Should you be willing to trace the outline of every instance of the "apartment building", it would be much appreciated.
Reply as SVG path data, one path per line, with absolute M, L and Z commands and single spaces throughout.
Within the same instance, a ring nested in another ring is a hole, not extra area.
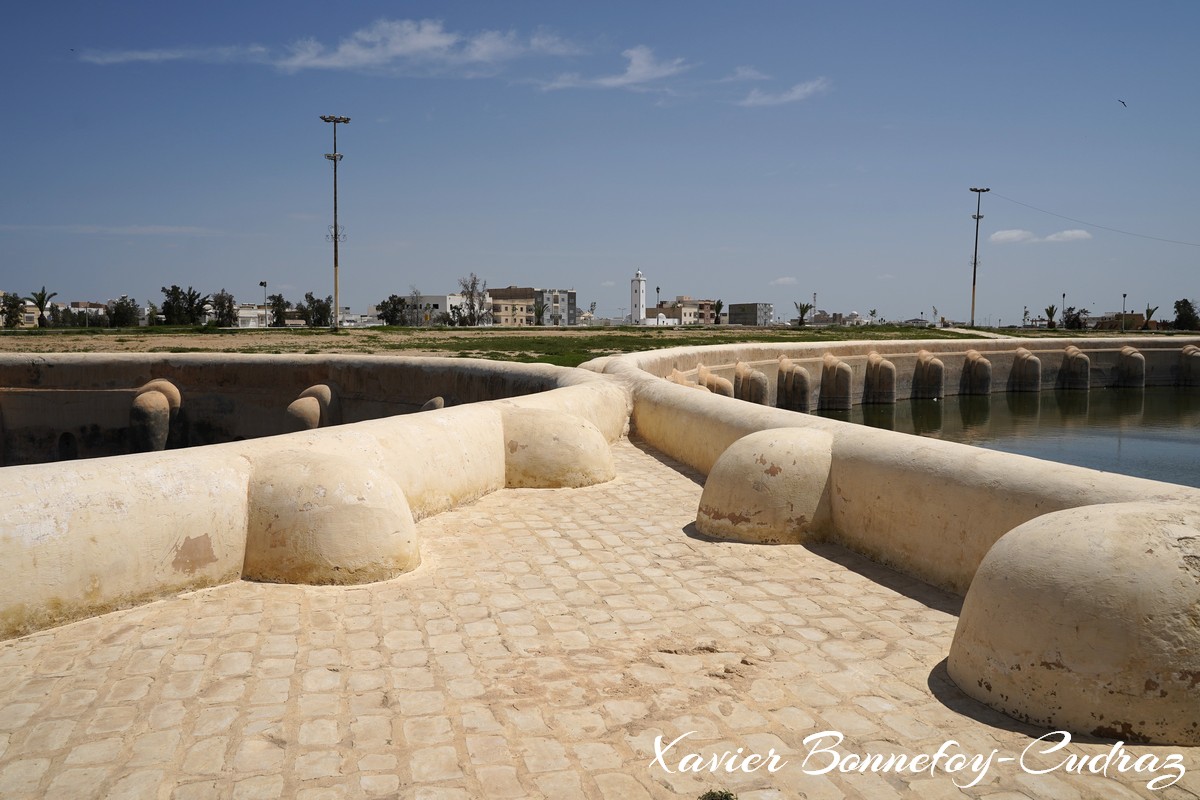
M 767 326 L 771 325 L 774 319 L 773 304 L 767 303 L 736 303 L 728 305 L 728 321 L 729 325 Z
M 549 289 L 509 286 L 510 287 L 489 289 L 494 324 L 512 326 L 534 326 L 538 324 L 538 312 L 541 311 L 541 325 L 559 327 L 576 325 L 578 321 L 576 291 L 572 289 Z
M 714 300 L 697 300 L 689 296 L 678 296 L 672 301 L 659 301 L 652 311 L 648 316 L 656 316 L 661 315 L 666 318 L 676 320 L 682 325 L 704 325 L 717 323 L 717 317 Z

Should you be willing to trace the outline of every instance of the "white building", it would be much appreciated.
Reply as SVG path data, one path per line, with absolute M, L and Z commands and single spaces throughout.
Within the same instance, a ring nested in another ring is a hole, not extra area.
M 237 307 L 237 328 L 260 328 L 269 327 L 270 321 L 270 309 L 260 304 L 250 304 L 242 303 Z
M 646 324 L 646 279 L 639 269 L 631 281 L 630 319 L 632 324 L 639 325 Z
M 415 322 L 409 323 L 420 326 L 441 324 L 445 318 L 444 314 L 449 315 L 455 307 L 462 309 L 466 304 L 463 294 L 446 294 L 444 295 L 421 295 L 418 300 Z M 487 321 L 480 324 L 490 324 L 492 304 L 492 299 L 488 293 L 484 292 L 478 304 L 478 313 Z M 412 302 L 411 296 L 405 298 L 408 303 Z M 409 311 L 411 321 L 413 312 Z

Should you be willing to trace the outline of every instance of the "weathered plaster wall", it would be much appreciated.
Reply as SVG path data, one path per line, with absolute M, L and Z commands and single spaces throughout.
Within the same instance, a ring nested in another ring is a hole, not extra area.
M 821 535 L 912 576 L 963 595 L 986 552 L 1005 532 L 1047 512 L 1097 503 L 1141 500 L 1200 504 L 1200 490 L 1060 464 L 826 419 L 730 399 L 660 379 L 672 370 L 693 370 L 700 364 L 730 364 L 739 360 L 770 367 L 782 352 L 794 359 L 832 353 L 837 357 L 865 365 L 867 354 L 875 350 L 902 365 L 905 345 L 915 348 L 909 363 L 915 368 L 915 350 L 939 344 L 948 372 L 956 351 L 965 354 L 964 342 L 922 342 L 770 347 L 677 348 L 603 359 L 586 366 L 624 377 L 634 388 L 633 430 L 654 446 L 707 475 L 726 448 L 745 435 L 766 429 L 796 427 L 827 432 L 831 436 L 830 518 Z M 1166 382 L 1177 379 L 1180 350 L 1187 342 L 1174 340 L 1169 349 L 1140 348 L 1147 354 L 1147 368 Z M 1003 363 L 1015 346 L 1030 344 L 1025 342 L 974 342 L 994 364 Z M 1038 339 L 1039 352 L 1062 354 L 1071 341 Z M 1004 369 L 993 370 L 994 391 L 1002 391 Z M 1106 340 L 1097 353 L 1119 353 L 1119 347 Z
M 294 429 L 284 412 L 309 387 L 325 384 L 337 387 L 340 420 L 345 423 L 415 412 L 433 397 L 443 397 L 447 406 L 528 395 L 571 383 L 569 372 L 546 365 L 526 365 L 520 369 L 508 369 L 498 363 L 465 359 L 303 355 L 273 356 L 193 354 L 127 354 L 117 358 L 96 354 L 62 354 L 27 356 L 0 354 L 0 406 L 5 422 L 0 443 L 0 465 L 28 464 L 59 460 L 58 443 L 64 433 L 73 438 L 79 457 L 111 456 L 133 452 L 127 431 L 131 404 L 139 388 L 154 379 L 164 379 L 178 387 L 184 401 L 172 430 L 171 446 L 214 444 L 286 433 Z
M 1026 349 L 1039 360 L 1042 388 L 1056 387 L 1068 347 L 1078 347 L 1090 360 L 1088 375 L 1091 387 L 1118 386 L 1123 376 L 1121 360 L 1122 347 L 1133 346 L 1145 359 L 1145 386 L 1166 386 L 1182 384 L 1187 377 L 1181 350 L 1198 339 L 1186 337 L 1155 338 L 1131 337 L 1126 338 L 942 340 L 912 340 L 866 342 L 726 345 L 664 349 L 618 357 L 653 375 L 666 377 L 675 369 L 696 381 L 694 371 L 702 364 L 719 376 L 732 378 L 735 364 L 740 360 L 765 373 L 768 379 L 768 405 L 777 406 L 776 373 L 780 354 L 807 369 L 812 377 L 810 407 L 817 408 L 824 355 L 831 354 L 848 365 L 852 372 L 852 393 L 855 404 L 862 402 L 870 355 L 874 352 L 896 366 L 895 400 L 910 400 L 921 350 L 942 361 L 945 395 L 958 395 L 968 351 L 975 350 L 991 363 L 991 393 L 1005 392 L 1018 347 Z
M 402 513 L 417 520 L 504 487 L 511 477 L 506 468 L 515 450 L 529 463 L 553 463 L 553 459 L 529 460 L 541 448 L 572 447 L 591 436 L 610 442 L 625 432 L 630 404 L 628 391 L 617 381 L 580 371 L 546 366 L 440 359 L 386 378 L 380 375 L 350 384 L 363 392 L 404 385 L 410 398 L 435 390 L 455 389 L 463 399 L 535 391 L 539 393 L 290 434 L 205 447 L 64 463 L 8 467 L 0 471 L 0 496 L 6 499 L 0 534 L 0 635 L 9 636 L 190 588 L 232 580 L 242 575 L 251 509 L 248 501 L 257 476 L 277 473 L 280 462 L 337 461 L 348 485 L 371 483 L 370 471 L 378 471 L 402 491 L 407 507 Z M 333 551 L 354 564 L 365 564 L 380 541 L 348 524 L 336 531 L 336 516 L 317 534 L 332 538 L 326 543 L 274 543 L 294 550 L 297 545 L 318 561 Z M 545 425 L 526 425 L 527 433 L 505 429 L 505 414 L 518 408 L 545 414 Z M 337 565 L 308 564 L 297 579 L 311 579 L 315 568 L 322 583 L 340 580 Z M 164 373 L 162 365 L 111 379 L 115 384 Z M 327 378 L 330 371 L 308 366 L 300 382 Z M 357 365 L 381 374 L 392 365 L 380 358 Z M 596 463 L 590 474 L 604 480 L 606 464 Z M 350 366 L 336 363 L 336 377 L 346 380 Z M 210 376 L 228 368 L 212 363 L 205 369 Z M 270 364 L 255 358 L 254 370 L 265 372 Z M 410 384 L 428 377 L 425 390 Z M 272 547 L 269 535 L 255 546 Z M 284 376 L 292 363 L 282 358 Z M 412 558 L 396 556 L 397 566 Z

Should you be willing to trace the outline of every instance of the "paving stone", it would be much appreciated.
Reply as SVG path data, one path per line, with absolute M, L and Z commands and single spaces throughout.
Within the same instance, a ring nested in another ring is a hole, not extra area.
M 0 797 L 310 798 L 669 798 L 696 798 L 705 788 L 730 787 L 744 800 L 899 796 L 1017 798 L 1161 797 L 1170 800 L 1200 796 L 1200 748 L 1129 748 L 1134 754 L 1180 751 L 1189 771 L 1176 787 L 1155 794 L 1141 778 L 1057 772 L 1037 777 L 1000 763 L 976 789 L 959 792 L 949 775 L 805 774 L 803 739 L 826 728 L 842 732 L 841 752 L 932 752 L 952 738 L 967 752 L 1016 754 L 1039 733 L 955 695 L 943 666 L 961 602 L 831 545 L 764 547 L 702 540 L 689 535 L 702 488 L 696 475 L 635 442 L 623 441 L 613 447 L 619 477 L 603 485 L 571 490 L 503 490 L 417 524 L 425 564 L 411 574 L 362 587 L 268 585 L 242 582 L 203 589 L 0 644 Z M 785 752 L 788 765 L 776 773 L 669 773 L 653 762 L 655 737 L 688 733 L 673 761 L 688 753 Z M 1072 742 L 1072 753 L 1103 754 L 1111 744 Z

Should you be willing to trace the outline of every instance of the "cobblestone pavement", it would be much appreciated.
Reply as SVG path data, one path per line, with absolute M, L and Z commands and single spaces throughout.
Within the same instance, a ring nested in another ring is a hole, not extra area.
M 943 663 L 953 634 L 957 600 L 833 547 L 736 545 L 697 539 L 691 526 L 701 489 L 695 476 L 634 442 L 615 446 L 620 479 L 583 490 L 507 490 L 419 524 L 425 563 L 415 572 L 388 582 L 346 589 L 237 583 L 184 595 L 0 644 L 0 796 L 11 798 L 577 798 L 697 797 L 707 789 L 728 788 L 744 800 L 897 796 L 1019 798 L 1161 797 L 1176 800 L 1200 796 L 1200 748 L 1130 747 L 1131 753 L 1163 760 L 1178 752 L 1188 773 L 1168 790 L 1147 789 L 1150 774 L 1058 770 L 1030 775 L 1015 761 L 994 761 L 976 786 L 958 791 L 977 776 L 940 767 L 922 772 L 808 774 L 852 754 L 933 753 L 954 739 L 947 753 L 1017 758 L 1042 731 L 1019 725 L 966 699 L 948 682 Z M 680 773 L 679 760 L 692 751 L 707 758 L 739 751 L 788 762 L 776 771 Z M 1111 743 L 1072 744 L 1052 756 L 1026 759 L 1031 768 L 1047 769 L 1073 756 L 1111 753 Z M 804 738 L 828 729 L 845 735 L 841 744 L 809 757 Z M 655 763 L 656 748 L 689 733 Z

